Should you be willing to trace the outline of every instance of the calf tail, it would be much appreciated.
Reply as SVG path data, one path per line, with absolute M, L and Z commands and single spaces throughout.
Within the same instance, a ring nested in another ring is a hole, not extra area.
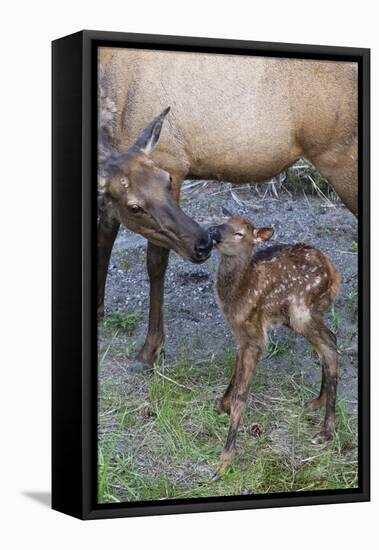
M 335 300 L 340 288 L 340 275 L 336 268 L 328 256 L 325 255 L 325 258 L 327 266 L 329 273 L 330 279 L 329 294 L 331 302 Z

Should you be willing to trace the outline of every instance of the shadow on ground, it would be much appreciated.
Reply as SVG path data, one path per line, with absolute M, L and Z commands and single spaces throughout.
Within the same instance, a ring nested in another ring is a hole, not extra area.
M 26 497 L 38 503 L 43 506 L 51 508 L 51 493 L 46 491 L 25 491 L 21 494 Z

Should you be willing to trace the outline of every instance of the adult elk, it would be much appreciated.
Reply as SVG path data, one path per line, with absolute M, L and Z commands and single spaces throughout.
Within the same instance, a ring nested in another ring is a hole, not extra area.
M 103 310 L 105 281 L 112 247 L 121 223 L 148 238 L 147 266 L 150 279 L 150 305 L 149 328 L 145 343 L 137 359 L 144 364 L 151 365 L 162 347 L 164 338 L 163 312 L 163 282 L 170 248 L 192 261 L 202 261 L 209 254 L 209 243 L 203 230 L 183 213 L 173 200 L 179 203 L 181 185 L 185 177 L 211 178 L 236 182 L 264 181 L 284 170 L 301 157 L 310 160 L 332 186 L 345 204 L 353 213 L 357 214 L 357 68 L 355 63 L 143 50 L 101 48 L 100 53 L 100 74 L 99 191 L 104 200 L 99 211 L 98 242 L 98 304 L 100 315 Z M 165 127 L 158 142 L 163 119 L 166 115 Z M 157 117 L 169 104 L 172 110 Z

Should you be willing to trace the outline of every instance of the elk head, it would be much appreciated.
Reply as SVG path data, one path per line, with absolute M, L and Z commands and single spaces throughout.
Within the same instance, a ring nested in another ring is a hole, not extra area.
M 193 220 L 184 213 L 175 200 L 172 187 L 172 179 L 169 173 L 154 163 L 150 156 L 158 142 L 164 120 L 171 108 L 167 108 L 143 129 L 134 144 L 126 152 L 118 153 L 104 153 L 104 144 L 98 148 L 102 154 L 99 158 L 99 177 L 102 181 L 103 194 L 111 210 L 112 215 L 121 223 L 133 231 L 139 233 L 154 244 L 168 249 L 172 249 L 184 258 L 197 263 L 205 261 L 209 257 L 212 247 L 212 242 L 206 230 L 202 228 Z

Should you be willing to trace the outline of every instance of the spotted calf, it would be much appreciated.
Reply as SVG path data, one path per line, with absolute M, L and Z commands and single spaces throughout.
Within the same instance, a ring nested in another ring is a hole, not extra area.
M 270 239 L 273 233 L 271 228 L 257 228 L 247 219 L 235 216 L 226 218 L 223 224 L 209 228 L 209 233 L 221 254 L 217 277 L 216 287 L 220 305 L 237 339 L 238 349 L 235 365 L 229 385 L 220 401 L 219 410 L 230 414 L 230 427 L 217 472 L 219 476 L 232 461 L 235 453 L 235 440 L 242 413 L 245 406 L 252 377 L 267 340 L 267 332 L 273 324 L 286 325 L 305 337 L 317 350 L 322 365 L 322 382 L 319 397 L 305 404 L 311 408 L 326 406 L 323 429 L 312 441 L 317 444 L 330 439 L 335 429 L 335 405 L 337 378 L 336 336 L 324 325 L 324 314 L 339 292 L 340 276 L 329 258 L 316 248 L 302 244 L 272 246 L 262 250 L 255 251 L 256 243 Z

